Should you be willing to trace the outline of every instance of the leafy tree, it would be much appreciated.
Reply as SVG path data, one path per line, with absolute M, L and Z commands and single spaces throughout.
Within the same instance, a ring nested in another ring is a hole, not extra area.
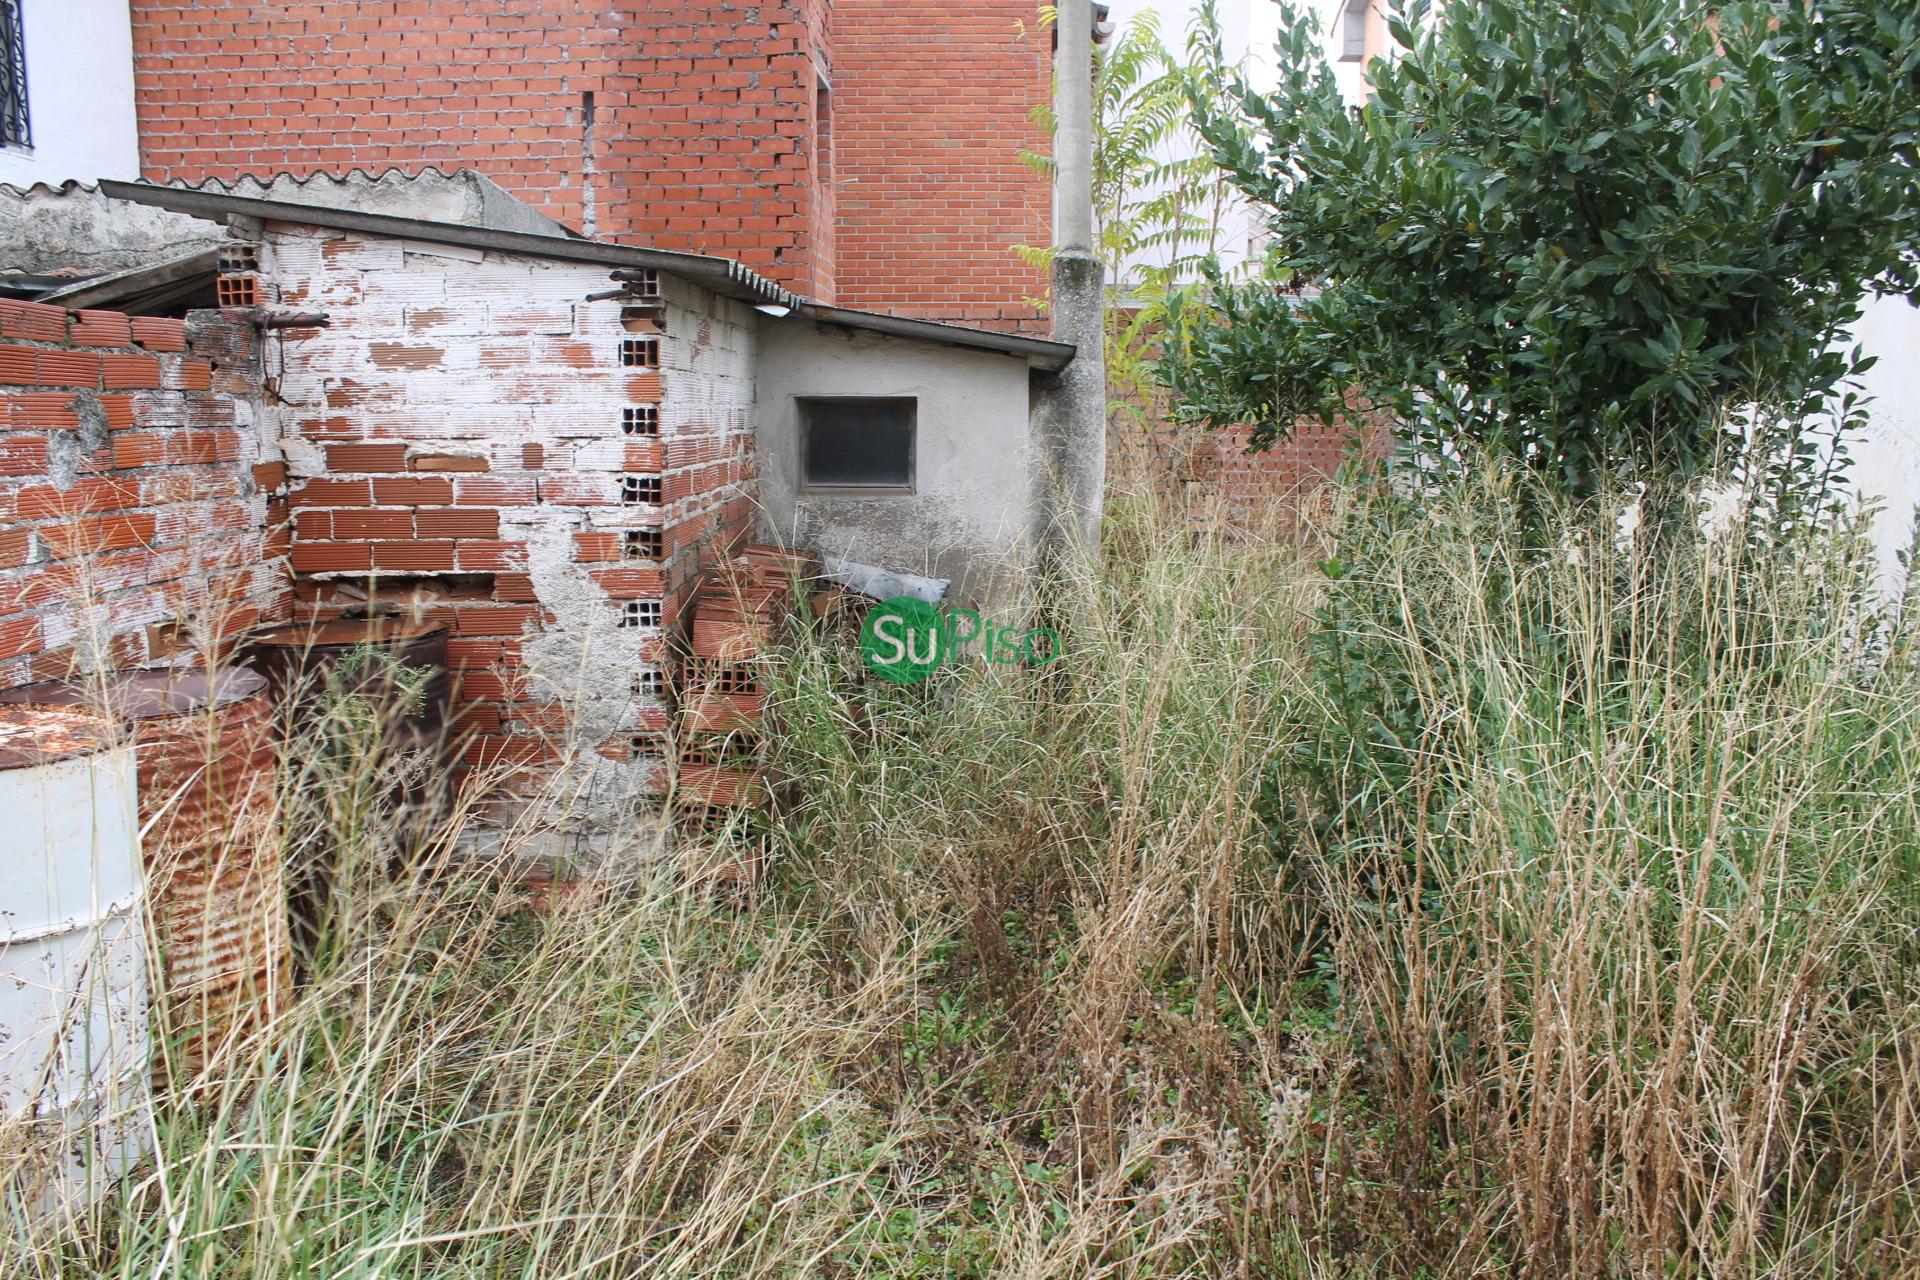
M 1673 481 L 1712 465 L 1758 417 L 1791 422 L 1844 403 L 1846 384 L 1868 361 L 1836 349 L 1868 290 L 1913 292 L 1920 258 L 1920 6 L 1909 0 L 1817 0 L 1711 5 L 1699 0 L 1473 0 L 1432 15 L 1428 0 L 1411 0 L 1388 19 L 1399 53 L 1367 67 L 1371 99 L 1357 110 L 1342 103 L 1310 15 L 1283 16 L 1275 94 L 1256 92 L 1238 75 L 1195 97 L 1196 119 L 1227 178 L 1263 212 L 1272 246 L 1258 281 L 1216 283 L 1206 315 L 1188 317 L 1161 371 L 1190 415 L 1213 424 L 1253 423 L 1255 447 L 1266 447 L 1304 416 L 1332 420 L 1359 400 L 1393 416 L 1404 441 L 1430 459 L 1490 450 L 1579 495 L 1621 476 Z

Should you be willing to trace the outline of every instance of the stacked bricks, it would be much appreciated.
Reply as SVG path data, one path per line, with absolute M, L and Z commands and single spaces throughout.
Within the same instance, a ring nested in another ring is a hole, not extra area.
M 670 278 L 651 282 L 652 296 L 585 302 L 608 289 L 607 268 L 269 223 L 257 256 L 264 305 L 327 314 L 330 327 L 290 333 L 272 418 L 293 473 L 293 565 L 300 616 L 321 619 L 387 611 L 450 625 L 454 731 L 463 736 L 462 766 L 505 773 L 524 792 L 548 785 L 557 769 L 584 770 L 583 800 L 568 811 L 584 825 L 604 829 L 632 815 L 615 810 L 649 787 L 655 743 L 667 733 L 666 643 L 710 547 L 738 536 L 750 516 L 746 482 L 752 426 L 752 315 L 747 307 Z
M 735 559 L 719 565 L 694 598 L 677 744 L 674 814 L 681 831 L 704 840 L 693 849 L 704 862 L 686 869 L 697 878 L 739 887 L 751 886 L 762 870 L 762 853 L 753 837 L 756 821 L 771 797 L 761 756 L 764 693 L 759 673 L 760 662 L 818 568 L 810 556 L 771 546 L 745 545 Z M 714 861 L 710 845 L 718 843 L 722 857 Z
M 726 253 L 801 292 L 832 296 L 832 256 L 815 252 L 819 225 L 831 226 L 831 208 L 817 197 L 814 117 L 826 51 L 826 0 L 619 0 L 607 5 L 461 5 L 412 0 L 347 0 L 290 6 L 247 0 L 132 0 L 135 93 L 144 177 L 156 181 L 392 168 L 472 167 L 551 216 L 590 234 L 677 250 Z
M 0 689 L 99 669 L 194 661 L 253 624 L 286 618 L 291 602 L 284 571 L 289 537 L 284 468 L 264 451 L 253 427 L 261 376 L 254 331 L 244 316 L 198 311 L 185 322 L 0 299 Z
M 608 5 L 467 6 L 414 0 L 347 0 L 291 5 L 245 0 L 132 0 L 135 85 L 144 177 L 154 182 L 399 168 L 474 168 L 558 220 L 603 238 L 732 257 L 817 300 L 991 326 L 1033 329 L 1044 280 L 1012 254 L 1011 245 L 1049 242 L 1048 180 L 1021 160 L 1021 149 L 1046 150 L 1046 135 L 1028 114 L 1049 95 L 1050 45 L 1028 0 L 839 0 L 618 0 Z

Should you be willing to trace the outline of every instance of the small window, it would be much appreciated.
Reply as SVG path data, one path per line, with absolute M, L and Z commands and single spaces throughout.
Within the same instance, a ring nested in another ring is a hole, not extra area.
M 801 436 L 803 484 L 811 489 L 855 488 L 911 492 L 914 482 L 914 447 L 916 400 L 867 398 L 863 399 L 805 399 L 798 401 Z
M 20 0 L 0 0 L 0 146 L 30 148 L 32 144 L 29 113 L 23 26 Z
M 1345 0 L 1343 11 L 1341 61 L 1364 61 L 1367 52 L 1366 23 L 1371 0 Z

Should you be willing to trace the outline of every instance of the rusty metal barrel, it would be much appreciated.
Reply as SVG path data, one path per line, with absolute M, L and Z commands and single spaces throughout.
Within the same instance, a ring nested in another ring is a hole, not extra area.
M 35 1214 L 52 1212 L 71 1200 L 94 1201 L 144 1151 L 150 1048 L 133 749 L 104 721 L 70 708 L 0 706 L 0 811 L 6 856 L 0 859 L 0 1118 L 16 1138 L 0 1145 L 0 1188 Z
M 274 815 L 273 708 L 264 678 L 251 671 L 155 668 L 111 674 L 92 686 L 49 682 L 0 693 L 0 702 L 94 707 L 127 724 L 136 746 L 143 861 L 162 969 L 159 993 L 163 1032 L 180 1050 L 172 1062 L 192 1078 L 222 1045 L 260 1029 L 271 1019 L 288 992 L 288 942 L 284 881 Z

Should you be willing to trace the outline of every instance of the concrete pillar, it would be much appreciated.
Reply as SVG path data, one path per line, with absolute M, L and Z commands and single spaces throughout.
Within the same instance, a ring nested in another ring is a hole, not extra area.
M 1104 493 L 1106 434 L 1103 267 L 1093 250 L 1092 171 L 1093 136 L 1092 51 L 1094 18 L 1091 0 L 1062 0 L 1058 7 L 1056 69 L 1056 230 L 1051 305 L 1054 338 L 1076 345 L 1076 358 L 1040 395 L 1034 414 L 1035 435 L 1042 466 L 1039 543 L 1043 571 L 1070 579 L 1085 578 L 1097 560 Z

